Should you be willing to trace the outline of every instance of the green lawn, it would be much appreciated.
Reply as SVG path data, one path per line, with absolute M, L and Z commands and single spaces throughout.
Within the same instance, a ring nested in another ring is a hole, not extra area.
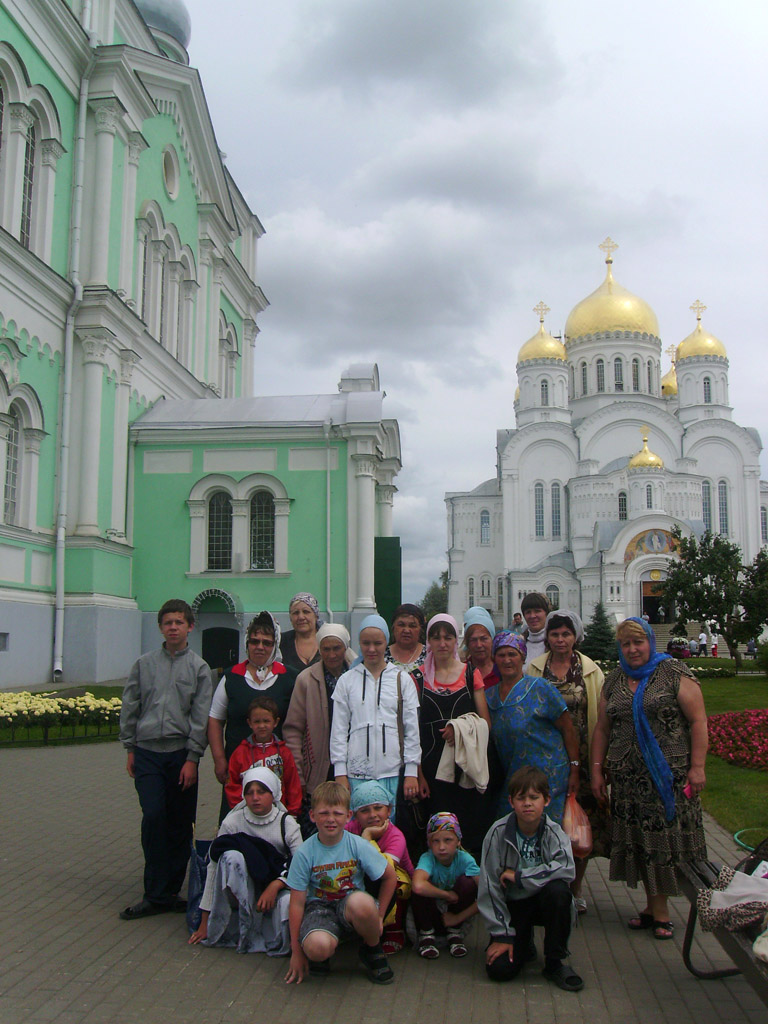
M 765 828 L 768 832 L 768 773 L 730 764 L 718 757 L 707 755 L 707 785 L 702 795 L 702 805 L 724 828 L 733 833 L 745 828 Z M 701 684 L 708 715 L 735 710 L 747 710 L 768 707 L 768 680 L 764 677 L 738 677 L 727 679 L 702 680 Z

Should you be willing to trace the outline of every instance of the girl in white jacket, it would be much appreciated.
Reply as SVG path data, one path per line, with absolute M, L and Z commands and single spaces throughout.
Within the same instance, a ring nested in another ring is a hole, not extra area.
M 361 658 L 339 678 L 333 693 L 333 715 L 330 744 L 330 753 L 336 780 L 354 791 L 361 782 L 374 779 L 388 790 L 394 815 L 399 776 L 403 769 L 405 799 L 415 799 L 418 792 L 418 767 L 421 757 L 418 721 L 418 699 L 415 684 L 407 673 L 386 662 L 385 654 L 390 632 L 384 619 L 376 614 L 366 617 L 361 624 L 359 639 Z

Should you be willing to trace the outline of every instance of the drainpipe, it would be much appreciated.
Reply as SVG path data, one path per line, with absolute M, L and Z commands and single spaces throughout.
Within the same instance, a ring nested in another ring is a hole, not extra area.
M 330 437 L 332 425 L 332 419 L 329 415 L 323 424 L 323 430 L 326 446 L 326 602 L 325 600 L 329 623 L 334 621 L 331 606 L 331 456 Z
M 74 290 L 73 298 L 66 315 L 64 337 L 61 421 L 58 465 L 59 487 L 56 527 L 55 616 L 54 621 L 53 682 L 57 684 L 63 679 L 63 660 L 67 511 L 69 484 L 69 465 L 71 437 L 72 371 L 74 347 L 74 321 L 83 298 L 83 287 L 80 278 L 80 260 L 87 109 L 90 80 L 96 61 L 95 49 L 97 44 L 90 27 L 92 1 L 85 0 L 82 13 L 82 25 L 89 38 L 92 52 L 81 79 L 73 153 L 74 175 L 71 214 L 69 258 L 69 278 Z

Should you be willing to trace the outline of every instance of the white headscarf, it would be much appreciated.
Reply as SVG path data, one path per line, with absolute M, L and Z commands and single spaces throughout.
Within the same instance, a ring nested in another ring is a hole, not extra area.
M 248 785 L 253 782 L 258 782 L 271 792 L 275 803 L 280 801 L 282 792 L 281 781 L 277 775 L 267 767 L 261 766 L 256 766 L 248 769 L 241 775 L 242 791 L 243 798 L 245 795 L 245 790 Z
M 349 649 L 351 640 L 348 630 L 343 625 L 334 623 L 324 623 L 318 630 L 316 635 L 318 646 L 324 638 L 333 637 L 341 640 L 345 647 L 345 649 Z

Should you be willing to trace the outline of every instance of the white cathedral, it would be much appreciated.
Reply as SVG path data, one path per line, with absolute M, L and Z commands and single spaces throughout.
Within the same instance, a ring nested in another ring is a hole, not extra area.
M 672 530 L 677 523 L 685 534 L 719 533 L 740 546 L 746 563 L 768 542 L 768 483 L 760 481 L 759 457 L 762 445 L 757 431 L 734 423 L 728 395 L 728 360 L 725 347 L 702 323 L 703 304 L 695 302 L 696 327 L 671 351 L 672 368 L 661 376 L 661 340 L 657 318 L 650 306 L 615 281 L 612 267 L 615 244 L 608 238 L 600 247 L 606 254 L 606 277 L 600 286 L 571 310 L 562 340 L 545 331 L 546 305 L 537 306 L 540 328 L 520 349 L 516 366 L 519 385 L 514 400 L 516 428 L 497 430 L 497 474 L 471 491 L 446 493 L 449 612 L 458 617 L 473 603 L 487 607 L 499 628 L 508 625 L 526 592 L 545 592 L 553 606 L 577 610 L 587 622 L 600 600 L 613 621 L 647 612 L 653 623 L 669 618 L 658 591 L 674 552 Z

